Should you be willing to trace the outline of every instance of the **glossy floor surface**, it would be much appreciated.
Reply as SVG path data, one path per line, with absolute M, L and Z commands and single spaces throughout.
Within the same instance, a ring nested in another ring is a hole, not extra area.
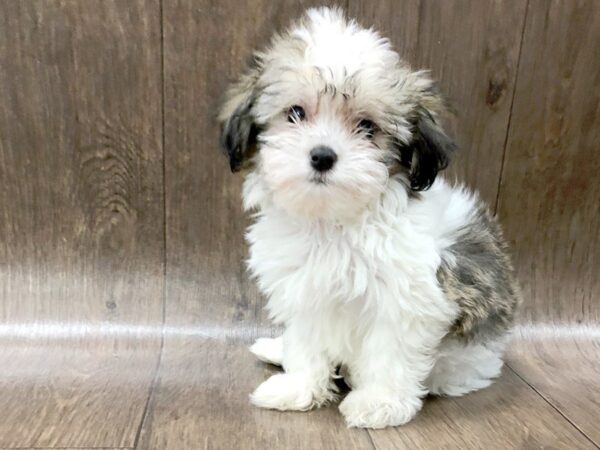
M 488 389 L 458 399 L 430 398 L 416 420 L 401 428 L 373 431 L 346 429 L 335 406 L 304 413 L 284 413 L 251 408 L 247 395 L 276 368 L 257 362 L 246 348 L 256 337 L 276 334 L 263 313 L 264 300 L 244 272 L 244 229 L 249 220 L 240 212 L 240 177 L 231 175 L 217 148 L 218 132 L 214 119 L 221 92 L 251 54 L 279 26 L 316 1 L 151 0 L 0 0 L 0 449 L 263 449 L 524 448 L 591 449 L 600 447 L 600 197 L 598 143 L 600 139 L 600 59 L 600 3 L 582 0 L 447 0 L 338 1 L 365 24 L 376 24 L 416 67 L 429 67 L 459 112 L 448 127 L 462 146 L 451 173 L 476 188 L 499 216 L 511 246 L 526 300 L 501 379 Z
M 256 409 L 248 404 L 248 393 L 276 369 L 255 361 L 246 348 L 250 337 L 265 332 L 232 317 L 227 331 L 196 327 L 184 333 L 166 331 L 162 351 L 159 340 L 147 335 L 148 329 L 136 336 L 128 330 L 110 339 L 80 335 L 81 340 L 54 337 L 43 344 L 25 340 L 2 343 L 0 390 L 3 410 L 0 420 L 0 448 L 136 448 L 153 449 L 306 448 L 356 449 L 421 448 L 554 448 L 575 449 L 596 448 L 600 438 L 597 425 L 600 406 L 600 347 L 586 337 L 573 336 L 547 337 L 542 330 L 526 330 L 525 336 L 513 342 L 502 377 L 491 388 L 460 398 L 429 398 L 419 417 L 402 428 L 372 431 L 347 429 L 335 406 L 304 413 L 284 413 Z

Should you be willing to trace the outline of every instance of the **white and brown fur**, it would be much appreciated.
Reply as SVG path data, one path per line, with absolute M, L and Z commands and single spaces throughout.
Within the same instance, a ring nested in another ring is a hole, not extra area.
M 255 221 L 246 234 L 250 245 L 249 268 L 267 298 L 271 318 L 285 328 L 282 338 L 258 340 L 251 349 L 263 361 L 282 365 L 285 371 L 266 380 L 250 397 L 256 406 L 285 410 L 304 410 L 339 399 L 334 379 L 338 367 L 343 365 L 351 391 L 338 406 L 349 426 L 380 428 L 408 423 L 420 409 L 425 394 L 459 395 L 488 386 L 501 370 L 504 345 L 520 298 L 499 226 L 474 194 L 459 186 L 451 186 L 436 175 L 447 166 L 456 148 L 439 123 L 445 104 L 426 72 L 412 70 L 376 31 L 362 28 L 337 9 L 312 9 L 285 33 L 276 35 L 267 49 L 256 54 L 249 72 L 231 87 L 220 115 L 223 129 L 222 143 L 233 171 L 245 170 L 244 207 L 254 212 Z M 336 154 L 333 166 L 324 172 L 314 169 L 311 150 L 324 146 Z

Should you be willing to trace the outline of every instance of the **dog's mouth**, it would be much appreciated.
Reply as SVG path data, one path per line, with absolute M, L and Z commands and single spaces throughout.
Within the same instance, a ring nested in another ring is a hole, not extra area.
M 324 186 L 328 184 L 328 182 L 327 178 L 325 174 L 315 173 L 309 179 L 311 183 L 318 185 L 322 185 Z

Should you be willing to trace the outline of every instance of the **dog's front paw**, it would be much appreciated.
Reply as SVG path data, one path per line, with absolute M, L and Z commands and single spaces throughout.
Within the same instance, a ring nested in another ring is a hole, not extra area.
M 274 375 L 264 382 L 251 394 L 250 399 L 251 403 L 258 407 L 281 410 L 309 410 L 314 404 L 313 393 L 307 380 L 305 375 L 293 373 L 283 373 Z
M 251 403 L 258 407 L 281 410 L 294 410 L 303 411 L 326 404 L 332 401 L 336 401 L 338 397 L 336 393 L 329 389 L 330 385 L 322 383 L 316 383 L 304 373 L 280 373 L 272 376 L 258 387 L 250 396 Z
M 346 421 L 346 424 L 350 427 L 373 428 L 384 428 L 390 426 L 396 426 L 404 424 L 410 421 L 417 413 L 420 409 L 422 404 L 422 400 L 418 398 L 403 398 L 398 395 L 385 391 L 370 389 L 363 389 L 361 390 L 351 391 L 340 405 L 339 409 Z

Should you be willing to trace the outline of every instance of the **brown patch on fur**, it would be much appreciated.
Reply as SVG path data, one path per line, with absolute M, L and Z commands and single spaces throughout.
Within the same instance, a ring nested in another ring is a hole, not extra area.
M 499 337 L 508 332 L 513 324 L 517 307 L 521 301 L 520 290 L 514 278 L 512 265 L 506 251 L 507 247 L 499 225 L 482 206 L 473 221 L 462 229 L 454 244 L 448 250 L 437 273 L 438 280 L 447 297 L 458 304 L 460 308 L 460 314 L 449 331 L 449 336 L 468 341 L 475 340 L 483 342 Z

